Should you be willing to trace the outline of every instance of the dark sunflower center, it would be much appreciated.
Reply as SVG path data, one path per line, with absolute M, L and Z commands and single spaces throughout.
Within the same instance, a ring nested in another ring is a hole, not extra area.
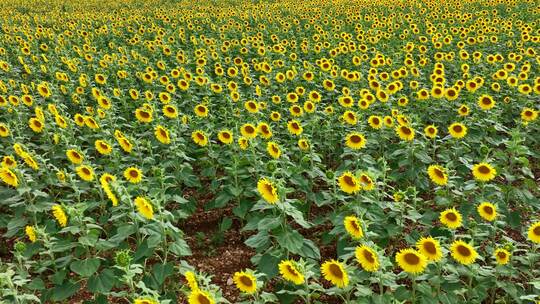
M 412 253 L 406 253 L 404 257 L 405 262 L 410 265 L 415 265 L 419 264 L 420 260 L 420 259 L 416 254 Z
M 295 276 L 299 275 L 298 274 L 296 270 L 297 269 L 294 269 L 291 265 L 287 265 L 286 267 L 288 272 L 292 275 Z
M 343 278 L 343 273 L 341 269 L 338 265 L 334 264 L 330 264 L 329 268 L 329 272 L 334 276 L 340 279 Z
M 373 255 L 370 251 L 366 250 L 364 250 L 363 253 L 364 258 L 370 263 L 374 263 L 375 261 L 375 259 Z
M 437 252 L 436 247 L 434 243 L 430 241 L 426 241 L 428 242 L 424 242 L 423 247 L 428 253 L 432 254 L 436 254 Z
M 42 126 L 41 122 L 37 121 L 34 121 L 34 125 L 39 128 L 40 127 Z
M 446 217 L 447 219 L 453 222 L 457 220 L 458 218 L 456 214 L 452 212 L 448 213 L 447 212 Z
M 487 166 L 483 165 L 481 165 L 480 167 L 479 165 L 478 171 L 483 174 L 489 174 L 491 172 L 489 168 Z
M 226 139 L 229 139 L 230 138 L 230 134 L 225 132 L 226 133 L 222 133 L 222 137 Z
M 253 284 L 252 280 L 249 277 L 245 276 L 241 276 L 239 280 L 240 280 L 242 284 L 248 287 L 251 287 Z
M 412 134 L 411 130 L 407 127 L 403 126 L 402 125 L 401 130 L 405 135 L 409 135 Z
M 351 176 L 344 176 L 344 178 L 343 179 L 346 184 L 352 187 L 356 186 L 356 183 Z
M 356 144 L 356 143 L 360 143 L 362 140 L 360 136 L 356 135 L 353 135 L 350 137 L 351 141 L 352 142 Z
M 204 135 L 201 133 L 197 133 L 196 135 L 198 139 L 202 141 L 203 139 L 204 141 Z
M 91 173 L 89 169 L 87 168 L 83 168 L 82 171 L 85 175 L 90 175 Z
M 256 107 L 255 103 L 249 103 L 248 105 L 251 109 L 255 110 L 256 108 Z
M 249 133 L 254 133 L 255 130 L 254 129 L 252 126 L 246 126 L 245 129 L 246 132 Z
M 491 100 L 488 98 L 486 97 L 482 99 L 482 103 L 485 105 L 489 105 L 491 104 Z
M 465 246 L 461 245 L 460 244 L 457 248 L 457 252 L 462 256 L 467 257 L 471 255 L 472 254 L 470 249 Z
M 202 304 L 209 304 L 211 303 L 208 298 L 204 295 L 203 294 L 199 294 L 197 298 L 199 303 Z
M 373 124 L 378 125 L 380 122 L 378 118 L 375 118 L 372 120 Z
M 272 185 L 268 184 L 265 184 L 264 187 L 268 194 L 273 194 L 273 189 Z
M 540 226 L 538 226 L 533 229 L 533 233 L 538 236 L 540 236 Z
M 434 170 L 435 175 L 440 178 L 443 179 L 444 179 L 444 174 L 440 169 L 436 168 Z
M 142 118 L 146 119 L 150 117 L 150 114 L 149 113 L 145 111 L 141 111 L 140 114 Z
M 350 223 L 350 224 L 353 228 L 355 231 L 359 231 L 360 229 L 357 222 L 355 220 L 351 220 Z
M 463 129 L 461 125 L 455 125 L 453 128 L 454 131 L 458 133 L 460 133 L 464 130 Z
M 524 114 L 529 117 L 533 115 L 533 112 L 529 110 L 526 110 Z
M 505 259 L 506 257 L 506 253 L 501 251 L 497 253 L 498 258 L 501 259 Z
M 130 170 L 129 175 L 134 178 L 137 178 L 139 175 L 137 171 L 135 170 Z
M 492 215 L 494 212 L 493 208 L 490 206 L 484 206 L 484 208 L 483 208 L 485 213 L 489 214 L 487 215 Z
M 451 90 L 449 90 L 448 93 L 449 96 L 451 97 L 455 96 L 455 91 Z

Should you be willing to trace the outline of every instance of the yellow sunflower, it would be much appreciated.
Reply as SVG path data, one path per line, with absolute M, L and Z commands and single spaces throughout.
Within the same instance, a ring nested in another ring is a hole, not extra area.
M 455 260 L 464 265 L 468 265 L 474 262 L 478 256 L 478 254 L 474 248 L 470 245 L 460 240 L 455 240 L 450 247 L 451 255 Z
M 493 256 L 495 257 L 497 264 L 502 265 L 506 265 L 509 261 L 511 256 L 510 252 L 505 249 L 501 248 L 499 248 L 494 251 Z
M 133 304 L 158 304 L 159 302 L 151 298 L 139 298 L 134 300 Z
M 188 304 L 215 304 L 215 300 L 213 298 L 208 292 L 197 289 L 198 290 L 193 290 L 190 294 L 188 298 Z
M 218 133 L 218 137 L 219 141 L 223 143 L 228 145 L 232 143 L 234 140 L 232 132 L 228 130 L 223 130 Z
M 3 168 L 0 168 L 0 179 L 6 184 L 15 188 L 18 187 L 19 183 L 18 177 L 16 175 L 11 169 L 5 167 L 1 167 Z
M 342 175 L 338 177 L 338 182 L 341 189 L 343 191 L 349 194 L 353 194 L 358 192 L 361 190 L 361 186 L 359 182 L 355 176 L 351 173 L 352 172 L 347 171 L 342 174 Z
M 497 173 L 496 169 L 493 168 L 490 164 L 483 162 L 474 165 L 472 169 L 472 173 L 475 179 L 484 182 L 486 182 L 494 179 Z
M 56 204 L 52 206 L 52 209 L 53 215 L 58 223 L 61 227 L 66 227 L 68 219 L 67 220 L 67 216 L 65 213 L 63 209 L 59 204 Z
M 396 255 L 396 261 L 401 269 L 406 272 L 414 274 L 422 273 L 425 269 L 427 265 L 427 258 L 422 254 L 418 251 L 411 248 L 403 249 L 398 253 Z
M 17 163 L 13 156 L 4 156 L 2 159 L 2 161 L 1 166 L 5 168 L 12 169 L 16 167 L 17 165 Z
M 169 131 L 164 127 L 160 125 L 156 126 L 154 134 L 155 134 L 156 139 L 160 142 L 164 144 L 170 144 L 171 142 Z
M 426 137 L 433 139 L 435 138 L 438 132 L 438 129 L 433 125 L 429 125 L 424 128 L 424 133 Z
M 271 204 L 275 204 L 279 201 L 279 197 L 277 193 L 277 189 L 272 182 L 265 178 L 263 178 L 258 181 L 257 185 L 257 189 L 262 198 L 266 201 Z
M 467 133 L 467 127 L 461 123 L 453 123 L 448 127 L 448 131 L 453 138 L 455 138 L 459 139 L 464 137 Z
M 202 147 L 206 146 L 208 143 L 208 139 L 205 133 L 201 130 L 195 130 L 197 131 L 193 131 L 191 136 L 193 141 L 198 145 Z
M 487 202 L 483 202 L 477 207 L 477 211 L 482 218 L 487 221 L 494 221 L 497 215 L 497 210 L 496 206 L 491 203 Z
M 142 171 L 139 169 L 135 167 L 127 167 L 129 168 L 125 169 L 123 174 L 126 180 L 131 183 L 134 184 L 140 183 L 143 177 Z
M 540 244 L 540 222 L 535 222 L 537 223 L 534 223 L 529 227 L 527 235 L 529 240 L 530 240 L 535 243 Z
M 10 133 L 9 128 L 4 123 L 0 123 L 0 137 L 8 137 Z
M 172 119 L 177 117 L 178 115 L 178 111 L 176 107 L 172 105 L 164 105 L 162 111 L 164 116 Z
M 66 155 L 70 162 L 77 165 L 82 163 L 84 159 L 83 155 L 79 152 L 75 150 L 71 149 L 70 149 L 66 151 Z
M 363 134 L 356 132 L 352 132 L 348 134 L 347 134 L 345 142 L 346 142 L 347 147 L 348 147 L 355 150 L 364 148 L 366 144 L 366 140 Z
M 207 106 L 200 104 L 195 106 L 194 111 L 196 115 L 196 116 L 201 117 L 207 117 L 209 112 Z
M 267 151 L 268 153 L 272 158 L 277 159 L 280 157 L 281 153 L 281 151 L 277 143 L 271 141 L 267 143 Z
M 375 250 L 366 245 L 362 245 L 355 248 L 355 256 L 357 261 L 365 271 L 374 272 L 378 270 L 380 266 L 379 259 L 378 255 Z
M 185 278 L 189 287 L 192 291 L 197 290 L 199 289 L 197 279 L 195 273 L 191 271 L 187 271 L 184 275 Z
M 309 141 L 306 139 L 299 139 L 298 142 L 298 146 L 301 150 L 305 150 L 304 151 L 309 149 Z
M 290 122 L 289 120 L 287 127 L 289 132 L 294 135 L 301 135 L 303 131 L 303 127 L 302 127 L 301 123 L 296 120 L 291 120 Z
M 492 109 L 495 105 L 495 102 L 491 96 L 487 95 L 483 95 L 479 97 L 477 102 L 479 107 L 483 110 L 488 110 Z
M 76 172 L 80 178 L 84 180 L 85 181 L 92 181 L 94 178 L 94 173 L 93 169 L 89 166 L 85 165 L 81 165 L 76 168 Z
M 340 288 L 346 287 L 349 283 L 349 278 L 347 273 L 342 263 L 335 260 L 330 260 L 323 263 L 321 267 L 321 272 L 326 280 L 330 281 L 331 283 Z
M 378 116 L 374 115 L 373 115 L 368 118 L 368 122 L 371 127 L 375 129 L 379 129 L 382 127 L 383 123 L 382 118 Z
M 304 283 L 304 275 L 299 271 L 297 265 L 296 267 L 296 263 L 290 260 L 283 260 L 278 264 L 279 271 L 282 276 L 285 280 L 293 283 L 296 285 L 300 285 Z
M 411 127 L 404 125 L 400 125 L 402 126 L 399 126 L 395 129 L 397 134 L 400 138 L 402 140 L 407 141 L 411 141 L 414 139 L 415 133 L 414 129 L 411 128 Z
M 234 283 L 235 283 L 237 288 L 242 292 L 249 294 L 254 294 L 257 290 L 257 281 L 255 277 L 250 273 L 244 272 L 235 272 L 233 278 Z
M 362 188 L 362 190 L 369 191 L 373 190 L 375 188 L 375 184 L 371 178 L 370 176 L 365 173 L 362 173 L 358 179 Z
M 26 234 L 28 238 L 32 243 L 36 241 L 37 239 L 35 228 L 32 226 L 27 225 L 25 228 L 25 234 Z
M 240 129 L 241 134 L 246 138 L 249 139 L 255 138 L 257 135 L 257 129 L 253 124 L 247 123 L 243 125 L 242 125 Z
M 138 108 L 135 112 L 136 119 L 140 122 L 145 123 L 149 123 L 153 120 L 152 116 L 152 112 L 147 110 L 147 109 Z
M 361 239 L 364 235 L 363 230 L 359 219 L 355 216 L 346 216 L 343 221 L 345 229 L 353 239 Z
M 531 108 L 524 108 L 521 113 L 521 119 L 526 122 L 530 122 L 536 120 L 538 116 L 538 111 L 535 110 Z
M 435 261 L 433 262 L 439 261 L 442 257 L 442 253 L 440 243 L 435 239 L 431 237 L 422 237 L 421 239 L 417 241 L 416 246 L 417 250 L 423 255 L 430 261 Z
M 462 226 L 462 217 L 460 213 L 454 208 L 450 208 L 452 209 L 447 209 L 440 213 L 440 215 L 439 219 L 441 223 L 451 229 L 456 229 Z
M 144 218 L 149 219 L 153 219 L 154 215 L 154 213 L 153 208 L 151 204 L 148 200 L 144 198 L 139 196 L 140 197 L 135 198 L 134 203 L 137 208 L 138 211 Z
M 38 119 L 34 117 L 31 117 L 29 121 L 29 127 L 36 133 L 41 133 L 44 127 L 44 126 L 43 122 Z
M 448 177 L 446 173 L 446 169 L 438 165 L 430 165 L 427 170 L 427 172 L 429 176 L 433 183 L 434 183 L 441 186 L 446 185 L 448 181 Z
M 103 140 L 96 140 L 94 144 L 96 149 L 100 155 L 107 155 L 111 153 L 112 152 L 112 148 L 110 144 L 107 142 Z

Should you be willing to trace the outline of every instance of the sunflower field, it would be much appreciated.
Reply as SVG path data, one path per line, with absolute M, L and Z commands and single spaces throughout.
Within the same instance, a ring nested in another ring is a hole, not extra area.
M 540 303 L 540 3 L 536 0 L 198 0 L 1 0 L 0 13 L 0 303 L 133 303 L 137 304 L 304 303 Z

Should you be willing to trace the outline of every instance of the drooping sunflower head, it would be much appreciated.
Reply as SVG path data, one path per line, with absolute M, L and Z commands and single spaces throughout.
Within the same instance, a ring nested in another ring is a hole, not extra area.
M 257 281 L 255 277 L 251 273 L 241 271 L 243 272 L 236 272 L 233 277 L 233 280 L 236 285 L 236 286 L 240 291 L 248 294 L 252 294 L 256 292 L 257 290 Z
M 94 178 L 94 172 L 92 168 L 86 165 L 81 165 L 77 167 L 76 170 L 77 173 L 80 178 L 86 181 L 92 181 Z
M 506 265 L 509 261 L 511 256 L 510 252 L 505 249 L 501 248 L 499 248 L 494 251 L 493 255 L 495 259 L 497 264 L 502 265 Z
M 275 204 L 279 201 L 279 197 L 278 195 L 276 186 L 269 180 L 265 178 L 263 178 L 258 181 L 257 185 L 257 189 L 262 198 L 266 201 L 271 204 Z
M 340 288 L 346 287 L 349 283 L 349 278 L 347 273 L 343 264 L 338 261 L 334 260 L 330 260 L 323 263 L 321 267 L 321 272 L 326 280 L 329 281 L 336 286 Z
M 283 260 L 278 264 L 279 271 L 282 276 L 285 280 L 293 283 L 296 285 L 300 285 L 304 283 L 304 275 L 300 272 L 296 263 L 290 260 Z
M 406 125 L 401 125 L 396 128 L 396 132 L 400 139 L 406 141 L 411 141 L 414 139 L 415 133 L 414 129 Z
M 398 253 L 396 255 L 396 261 L 402 270 L 409 273 L 414 274 L 422 273 L 425 269 L 427 265 L 427 258 L 422 254 L 418 251 L 411 248 L 403 249 Z
M 440 213 L 440 217 L 439 218 L 441 223 L 447 227 L 451 229 L 456 229 L 462 226 L 462 217 L 460 213 L 454 208 L 450 208 L 452 209 L 447 209 Z
M 357 261 L 365 271 L 373 272 L 378 270 L 380 266 L 379 259 L 377 252 L 373 249 L 366 245 L 362 245 L 355 248 L 355 256 Z
M 107 155 L 111 153 L 112 152 L 112 148 L 110 144 L 107 142 L 103 140 L 96 140 L 94 144 L 97 151 L 102 155 Z
M 349 194 L 353 194 L 356 193 L 361 190 L 361 186 L 358 180 L 357 179 L 351 172 L 347 171 L 338 177 L 338 182 L 341 189 L 343 191 Z
M 451 256 L 458 262 L 464 265 L 468 265 L 474 263 L 474 262 L 478 256 L 478 254 L 474 248 L 470 245 L 460 240 L 455 240 L 452 244 L 450 248 Z
M 362 226 L 359 219 L 355 216 L 346 216 L 343 221 L 345 229 L 351 237 L 355 239 L 359 239 L 363 237 L 364 235 L 363 231 Z
M 75 150 L 71 149 L 70 149 L 66 151 L 66 155 L 70 162 L 74 164 L 80 164 L 82 163 L 84 159 L 83 155 L 79 152 Z
M 218 137 L 219 141 L 223 143 L 228 145 L 232 143 L 234 140 L 232 132 L 228 130 L 222 130 L 218 133 Z
M 437 184 L 442 186 L 447 184 L 448 180 L 448 175 L 447 177 L 446 169 L 438 165 L 430 165 L 427 170 L 427 172 L 429 176 L 433 183 Z
M 154 215 L 153 207 L 152 206 L 150 202 L 145 198 L 139 196 L 135 198 L 134 203 L 137 208 L 138 211 L 144 218 L 149 219 L 153 219 Z
M 198 289 L 197 290 L 193 290 L 190 294 L 188 298 L 188 304 L 215 304 L 215 300 L 214 299 L 208 292 Z
M 495 205 L 491 203 L 487 202 L 483 202 L 477 207 L 477 211 L 482 218 L 487 221 L 494 221 L 497 215 L 497 209 Z
M 298 146 L 301 150 L 305 150 L 304 151 L 309 149 L 310 145 L 309 146 L 309 141 L 306 139 L 303 138 L 298 140 Z
M 273 135 L 272 131 L 270 127 L 267 123 L 263 122 L 260 122 L 258 126 L 258 131 L 261 135 L 263 138 L 268 139 Z
M 475 179 L 484 182 L 486 182 L 494 179 L 497 173 L 496 169 L 491 166 L 490 164 L 483 162 L 482 163 L 476 164 L 474 165 L 472 169 L 472 173 Z
M 375 188 L 375 184 L 371 177 L 366 173 L 361 173 L 358 179 L 362 188 L 362 190 L 369 191 L 373 190 Z
M 198 145 L 202 147 L 206 146 L 208 143 L 208 139 L 205 133 L 201 130 L 196 130 L 192 132 L 192 140 Z
M 156 126 L 154 134 L 155 134 L 156 139 L 160 142 L 164 144 L 170 144 L 171 142 L 169 131 L 164 127 L 160 125 Z
M 0 179 L 6 184 L 15 188 L 19 186 L 19 181 L 17 175 L 9 168 L 5 167 L 1 167 L 0 170 Z
M 419 252 L 423 255 L 430 261 L 439 261 L 442 257 L 442 253 L 441 249 L 440 244 L 437 240 L 431 237 L 424 238 L 423 236 L 416 244 L 416 247 Z
M 135 112 L 136 119 L 140 122 L 145 123 L 149 123 L 153 120 L 152 116 L 152 112 L 146 109 L 141 108 L 137 108 Z
M 277 143 L 271 141 L 267 143 L 267 151 L 270 156 L 275 159 L 278 159 L 281 155 L 281 150 L 278 145 Z
M 134 300 L 133 304 L 158 304 L 158 303 L 155 299 L 146 297 L 147 298 L 139 298 Z

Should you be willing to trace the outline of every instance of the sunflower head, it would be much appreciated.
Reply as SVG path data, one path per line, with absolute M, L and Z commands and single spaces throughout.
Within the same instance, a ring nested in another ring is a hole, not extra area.
M 423 236 L 416 244 L 416 247 L 418 251 L 422 254 L 430 261 L 439 261 L 442 257 L 442 253 L 441 249 L 440 244 L 437 240 L 431 237 L 424 238 Z
M 359 219 L 355 216 L 346 216 L 344 220 L 344 225 L 345 229 L 353 239 L 359 239 L 363 237 L 364 235 L 363 231 L 362 226 Z
M 501 248 L 499 248 L 494 251 L 493 255 L 495 259 L 497 264 L 501 265 L 505 265 L 509 262 L 511 255 L 509 251 L 505 249 Z
M 275 204 L 279 201 L 279 197 L 278 195 L 276 186 L 269 180 L 265 178 L 263 178 L 258 181 L 257 186 L 257 190 L 264 200 L 271 204 Z
M 233 280 L 236 286 L 240 291 L 248 294 L 252 294 L 256 292 L 257 290 L 257 281 L 255 277 L 251 273 L 241 271 L 243 272 L 236 272 L 233 277 Z
M 452 209 L 447 209 L 440 213 L 440 217 L 439 218 L 441 223 L 447 227 L 451 229 L 456 229 L 462 226 L 462 217 L 460 213 L 454 208 L 450 208 Z
M 349 194 L 353 194 L 358 192 L 361 190 L 361 186 L 359 181 L 358 180 L 351 172 L 347 171 L 342 174 L 342 175 L 338 177 L 338 182 L 341 189 L 343 191 Z
M 282 276 L 285 280 L 293 283 L 296 285 L 300 285 L 304 283 L 304 275 L 299 271 L 298 267 L 294 261 L 288 260 L 283 260 L 278 264 L 279 271 Z
M 535 223 L 534 223 L 529 227 L 527 235 L 528 237 L 528 239 L 537 244 L 540 244 L 540 221 Z
M 398 253 L 396 255 L 396 261 L 401 269 L 406 272 L 414 274 L 422 273 L 425 269 L 427 265 L 427 258 L 422 254 L 418 251 L 411 248 L 403 249 Z
M 497 173 L 497 171 L 490 164 L 483 162 L 473 166 L 472 171 L 472 173 L 475 179 L 479 181 L 486 182 L 494 179 Z
M 464 265 L 468 265 L 474 263 L 474 262 L 478 256 L 478 254 L 474 248 L 470 245 L 460 240 L 455 240 L 452 244 L 450 248 L 451 256 L 458 262 Z
M 487 202 L 482 202 L 477 208 L 477 210 L 479 214 L 483 219 L 487 221 L 494 221 L 497 215 L 497 210 L 496 206 L 491 203 Z
M 340 288 L 346 287 L 349 283 L 349 278 L 343 264 L 335 260 L 330 260 L 323 263 L 321 267 L 321 272 L 326 280 L 329 281 L 336 286 Z
M 365 271 L 374 272 L 378 270 L 380 266 L 379 259 L 378 255 L 375 250 L 366 245 L 362 245 L 355 248 L 355 256 L 357 261 Z

